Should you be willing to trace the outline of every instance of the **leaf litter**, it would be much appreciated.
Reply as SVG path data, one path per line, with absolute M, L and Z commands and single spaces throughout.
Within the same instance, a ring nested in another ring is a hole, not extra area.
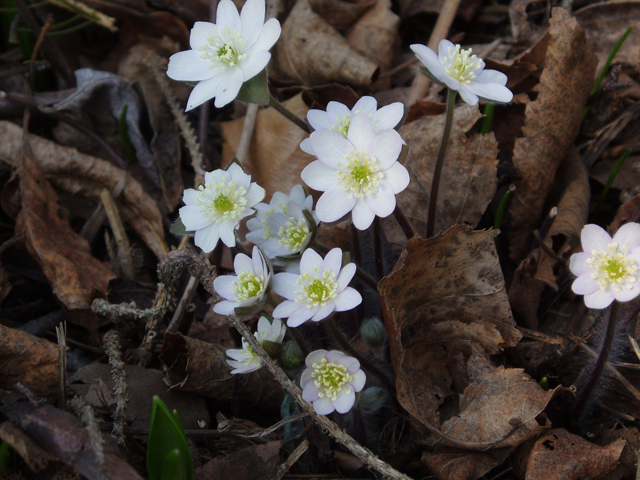
M 412 181 L 396 200 L 416 235 L 410 239 L 392 215 L 379 223 L 384 239 L 378 246 L 371 231 L 356 236 L 343 225 L 321 225 L 318 244 L 347 251 L 378 288 L 354 281 L 366 300 L 360 311 L 335 317 L 350 335 L 355 350 L 381 374 L 367 376 L 372 388 L 384 391 L 382 377 L 394 387 L 372 408 L 363 390 L 354 416 L 332 418 L 359 443 L 411 478 L 467 479 L 488 478 L 634 478 L 640 434 L 631 425 L 640 415 L 638 360 L 627 337 L 640 338 L 635 316 L 617 337 L 605 374 L 582 418 L 573 419 L 574 393 L 584 387 L 603 339 L 605 316 L 587 310 L 571 291 L 568 258 L 579 250 L 583 225 L 596 222 L 614 233 L 623 223 L 640 219 L 640 179 L 637 173 L 639 69 L 637 1 L 585 3 L 573 13 L 561 7 L 539 10 L 540 2 L 513 0 L 491 5 L 464 0 L 446 37 L 483 53 L 488 67 L 507 73 L 515 101 L 496 106 L 491 133 L 479 133 L 485 107 L 458 104 L 443 171 L 434 238 L 424 239 L 433 171 L 445 120 L 442 87 L 432 83 L 425 99 L 412 105 L 400 133 L 409 151 L 403 161 Z M 20 129 L 27 91 L 17 49 L 0 61 L 0 90 L 21 95 L 22 103 L 0 98 L 0 171 L 3 184 L 0 256 L 2 439 L 24 460 L 11 473 L 49 479 L 60 468 L 86 478 L 146 478 L 143 450 L 152 395 L 160 395 L 183 418 L 198 478 L 296 478 L 317 474 L 374 478 L 362 460 L 333 442 L 302 410 L 266 368 L 244 375 L 230 375 L 224 352 L 241 344 L 227 317 L 211 318 L 211 272 L 196 264 L 197 253 L 168 229 L 178 215 L 183 189 L 198 181 L 189 161 L 198 156 L 186 146 L 199 145 L 207 172 L 231 164 L 243 143 L 249 141 L 243 167 L 268 194 L 290 191 L 313 158 L 298 147 L 308 135 L 270 108 L 260 108 L 247 141 L 248 109 L 239 102 L 188 118 L 199 138 L 183 143 L 167 99 L 148 69 L 151 54 L 165 58 L 186 47 L 192 22 L 210 18 L 208 2 L 119 2 L 91 5 L 117 21 L 118 34 L 96 23 L 48 42 L 41 53 L 60 76 L 78 80 L 69 90 L 56 76 L 35 78 L 29 132 Z M 283 28 L 268 68 L 271 93 L 300 118 L 334 100 L 351 107 L 363 95 L 374 95 L 381 106 L 406 97 L 417 68 L 408 46 L 426 42 L 450 1 L 302 0 L 268 3 L 268 16 L 277 16 Z M 66 347 L 56 345 L 53 331 L 39 338 L 20 331 L 21 324 L 60 310 L 69 322 Z M 357 328 L 364 314 L 382 318 L 387 339 L 380 347 L 367 342 Z M 598 93 L 592 95 L 593 82 L 614 45 L 629 26 L 634 26 Z M 104 360 L 115 356 L 99 339 L 116 329 L 122 349 L 124 380 Z M 598 213 L 593 209 L 617 159 L 630 147 L 632 152 Z M 303 341 L 334 350 L 324 323 L 302 327 Z M 225 248 L 208 258 L 220 273 L 233 269 L 233 252 Z M 124 279 L 115 245 L 128 245 L 134 278 Z M 106 432 L 112 429 L 122 407 L 126 444 L 117 446 Z M 498 205 L 511 184 L 515 185 L 498 231 L 493 229 Z M 137 156 L 117 166 L 112 157 L 125 158 L 122 124 Z M 299 340 L 288 336 L 281 349 L 297 359 Z M 116 200 L 108 221 L 102 201 L 105 190 Z M 183 105 L 190 89 L 173 82 L 174 93 Z M 286 371 L 295 378 L 302 368 L 292 360 Z M 122 380 L 128 385 L 127 401 L 118 389 Z M 88 405 L 72 412 L 76 401 Z M 119 119 L 126 102 L 129 114 Z

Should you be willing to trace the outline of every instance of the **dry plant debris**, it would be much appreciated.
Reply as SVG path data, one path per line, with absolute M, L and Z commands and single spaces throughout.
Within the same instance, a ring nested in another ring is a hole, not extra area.
M 545 3 L 532 0 L 385 0 L 55 1 L 40 3 L 18 0 L 3 3 L 0 15 L 0 434 L 0 475 L 15 478 L 147 479 L 145 447 L 154 395 L 180 414 L 197 479 L 436 478 L 441 480 L 636 479 L 640 433 L 634 425 L 640 417 L 640 299 L 591 311 L 572 288 L 578 255 L 587 244 L 598 289 L 622 280 L 640 282 L 640 239 L 624 239 L 631 249 L 589 244 L 584 225 L 599 224 L 613 237 L 622 226 L 640 222 L 640 2 L 583 0 Z M 431 78 L 419 100 L 409 103 L 424 75 L 410 45 L 437 45 L 443 36 L 463 49 L 435 53 L 447 77 L 479 89 L 475 73 L 495 70 L 486 82 L 505 86 L 514 93 L 511 103 L 489 107 L 491 88 L 480 91 L 480 105 L 448 104 L 448 87 Z M 209 173 L 229 167 L 237 158 L 245 173 L 266 192 L 255 221 L 238 225 L 237 240 L 206 254 L 196 248 L 184 225 L 201 230 L 242 217 L 247 185 L 219 185 Z M 376 141 L 385 135 L 375 111 L 396 102 L 404 106 L 405 119 L 394 127 L 406 145 L 395 159 Z M 366 230 L 357 230 L 352 219 L 364 211 L 355 207 L 335 223 L 322 223 L 346 188 L 377 216 Z M 183 113 L 192 86 L 165 77 L 169 57 L 177 53 L 213 65 L 209 70 L 182 64 L 202 106 Z M 269 55 L 241 54 L 264 22 L 276 18 L 282 31 Z M 281 333 L 263 328 L 275 309 L 286 317 L 302 302 L 314 311 L 312 318 Z M 267 72 L 245 80 L 237 100 L 216 109 L 212 100 L 238 81 L 223 78 L 221 66 L 250 77 L 260 61 Z M 309 189 L 301 198 L 293 189 L 314 159 L 333 169 L 331 176 L 316 168 L 328 202 Z M 425 239 L 434 178 L 440 178 L 434 235 Z M 342 134 L 356 150 L 346 151 L 343 143 L 317 145 L 323 128 Z M 596 92 L 593 87 L 617 41 L 632 26 Z M 267 258 L 259 276 L 254 269 L 249 230 Z M 235 25 L 235 33 L 198 23 L 204 38 L 189 36 L 195 21 Z M 233 316 L 220 315 L 211 308 L 223 298 L 240 305 Z M 348 285 L 362 302 L 350 310 L 340 295 Z M 59 319 L 68 320 L 65 346 L 55 344 Z M 222 291 L 215 277 L 233 273 L 236 283 Z M 286 246 L 291 255 L 271 255 L 274 242 Z M 231 374 L 229 350 L 236 363 L 247 373 Z M 393 163 L 380 167 L 366 149 Z M 395 189 L 392 195 L 374 195 L 379 185 Z M 184 195 L 194 207 L 184 223 Z M 486 62 L 481 72 L 467 48 Z M 305 248 L 317 251 L 299 266 Z M 323 406 L 348 411 L 323 415 Z M 442 151 L 443 173 L 434 172 Z M 392 166 L 395 176 L 378 180 Z

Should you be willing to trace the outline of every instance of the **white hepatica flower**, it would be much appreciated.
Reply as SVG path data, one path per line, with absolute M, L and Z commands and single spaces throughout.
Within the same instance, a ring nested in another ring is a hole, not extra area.
M 188 100 L 186 110 L 189 111 L 215 96 L 215 106 L 221 108 L 235 99 L 243 83 L 261 72 L 270 60 L 271 55 L 268 51 L 279 38 L 281 31 L 280 25 L 277 19 L 269 19 L 265 24 L 265 0 L 247 0 L 240 15 L 232 0 L 221 0 L 217 9 L 217 23 L 195 22 L 190 37 L 191 50 L 176 53 L 170 57 L 167 75 L 177 81 L 199 82 L 192 91 Z
M 309 354 L 305 360 L 306 368 L 301 377 L 300 383 L 303 390 L 303 399 L 312 403 L 316 412 L 321 415 L 327 415 L 335 411 L 342 414 L 347 413 L 353 406 L 355 402 L 355 393 L 362 390 L 366 381 L 366 375 L 361 369 L 358 360 L 339 351 L 318 350 Z
M 230 349 L 226 351 L 226 355 L 230 358 L 226 360 L 227 364 L 234 369 L 231 373 L 233 374 L 248 373 L 260 369 L 263 365 L 262 361 L 247 342 L 242 338 L 242 349 Z M 286 330 L 284 325 L 279 319 L 275 319 L 272 324 L 266 317 L 263 316 L 259 319 L 257 331 L 254 335 L 259 343 L 263 344 L 264 340 L 276 343 L 282 343 Z
M 219 170 L 205 173 L 205 184 L 200 186 L 198 190 L 192 189 L 185 190 L 183 200 L 186 205 L 179 210 L 179 215 L 187 231 L 195 231 L 194 243 L 206 253 L 211 252 L 216 246 L 220 238 L 229 247 L 235 246 L 235 235 L 234 230 L 238 228 L 240 220 L 253 213 L 253 207 L 264 198 L 265 193 L 264 189 L 251 180 L 251 176 L 244 173 L 241 167 L 234 163 L 230 165 L 227 171 Z
M 513 93 L 505 86 L 507 82 L 507 76 L 501 72 L 494 70 L 484 70 L 485 65 L 484 61 L 471 53 L 471 49 L 465 50 L 445 39 L 439 43 L 439 56 L 427 46 L 419 44 L 410 45 L 413 51 L 429 72 L 431 77 L 439 83 L 459 92 L 464 101 L 471 105 L 477 104 L 479 98 L 494 103 L 506 103 L 512 101 Z
M 577 294 L 584 295 L 585 306 L 595 309 L 603 309 L 607 307 L 615 300 L 622 302 L 630 301 L 640 294 L 640 225 L 636 223 L 629 223 L 622 226 L 617 232 L 612 239 L 606 231 L 597 225 L 589 224 L 583 228 L 581 236 L 583 252 L 572 255 L 570 263 L 570 269 L 577 277 L 572 286 L 572 290 Z
M 406 168 L 397 161 L 401 152 L 404 142 L 396 130 L 388 129 L 377 134 L 369 117 L 364 113 L 358 113 L 352 121 L 346 138 L 334 131 L 320 130 L 312 133 L 310 138 L 313 150 L 318 159 L 307 166 L 301 173 L 302 180 L 313 189 L 325 192 L 317 202 L 316 211 L 318 218 L 324 222 L 335 222 L 351 211 L 354 225 L 361 230 L 368 228 L 376 215 L 382 218 L 390 215 L 396 207 L 396 195 L 408 186 L 410 178 Z
M 234 270 L 237 276 L 229 275 L 220 276 L 215 279 L 213 285 L 216 292 L 225 299 L 213 306 L 214 312 L 223 315 L 233 315 L 238 307 L 249 307 L 260 304 L 265 298 L 271 282 L 272 273 L 258 247 L 253 247 L 252 258 L 244 254 L 237 254 L 234 260 Z
M 300 185 L 296 185 L 292 188 L 289 196 L 281 192 L 275 192 L 269 204 L 263 203 L 259 203 L 255 207 L 257 213 L 256 217 L 252 218 L 247 221 L 247 226 L 250 231 L 246 236 L 247 240 L 263 248 L 266 241 L 279 238 L 279 230 L 274 231 L 269 224 L 269 218 L 272 214 L 277 213 L 288 215 L 288 207 L 290 202 L 294 202 L 301 208 L 309 211 L 312 215 L 313 197 L 305 193 L 304 188 Z M 267 257 L 272 258 L 266 248 Z
M 355 263 L 350 263 L 341 269 L 342 257 L 342 249 L 334 248 L 328 253 L 324 259 L 312 249 L 307 249 L 303 254 L 300 261 L 300 274 L 286 273 L 279 273 L 274 276 L 273 283 L 273 291 L 287 299 L 274 309 L 273 316 L 277 318 L 288 318 L 287 325 L 295 328 L 308 320 L 320 321 L 335 311 L 346 311 L 354 308 L 362 302 L 362 297 L 356 290 L 348 286 L 356 271 Z
M 388 129 L 393 129 L 399 124 L 404 115 L 404 106 L 401 102 L 396 102 L 381 108 L 377 110 L 377 101 L 374 97 L 366 96 L 359 99 L 351 110 L 345 105 L 339 102 L 334 101 L 328 102 L 326 111 L 315 109 L 311 109 L 307 114 L 307 119 L 312 128 L 316 131 L 323 129 L 333 130 L 339 133 L 344 137 L 347 137 L 350 124 L 356 114 L 362 112 L 367 114 L 371 119 L 374 129 L 378 132 Z M 300 146 L 303 151 L 312 155 L 315 155 L 310 139 L 303 140 Z

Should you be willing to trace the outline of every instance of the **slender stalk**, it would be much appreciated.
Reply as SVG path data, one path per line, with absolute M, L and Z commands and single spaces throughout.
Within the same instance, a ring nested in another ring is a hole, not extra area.
M 380 219 L 376 216 L 373 222 L 374 251 L 377 279 L 380 280 L 384 276 L 384 272 L 382 246 L 382 235 L 383 235 L 380 223 Z
M 287 331 L 298 345 L 302 352 L 305 358 L 311 353 L 311 351 L 303 337 L 300 333 L 296 328 L 287 327 Z
M 594 212 L 594 216 L 598 213 L 607 196 L 612 184 L 623 165 L 632 152 L 632 148 L 628 148 L 625 152 L 619 159 L 616 163 L 609 176 L 606 184 L 599 198 L 596 206 Z
M 341 347 L 352 356 L 357 359 L 364 368 L 374 374 L 386 387 L 393 398 L 397 398 L 396 390 L 395 387 L 384 373 L 382 373 L 379 369 L 359 353 L 349 342 L 334 320 L 333 316 L 329 316 L 324 322 L 329 328 Z
M 411 225 L 403 213 L 400 207 L 396 203 L 396 207 L 393 213 L 407 239 L 411 239 L 415 234 Z
M 441 142 L 434 172 L 430 194 L 427 222 L 426 238 L 430 238 L 434 235 L 436 211 L 438 192 L 441 174 L 443 166 L 453 121 L 453 116 L 457 91 L 449 89 L 447 98 L 445 126 Z
M 269 99 L 269 105 L 275 109 L 286 118 L 307 133 L 311 133 L 309 126 L 301 119 L 296 115 L 281 104 L 274 96 L 270 94 Z

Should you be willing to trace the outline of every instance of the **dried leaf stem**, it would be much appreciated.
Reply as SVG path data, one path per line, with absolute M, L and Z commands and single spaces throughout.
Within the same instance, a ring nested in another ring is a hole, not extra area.
M 307 133 L 311 133 L 309 126 L 301 119 L 281 104 L 274 96 L 270 94 L 269 99 L 269 105 L 273 107 L 276 111 Z
M 243 164 L 249 159 L 247 158 L 251 142 L 259 108 L 259 104 L 252 103 L 247 106 L 247 112 L 246 112 L 242 130 L 236 154 L 236 157 L 241 164 Z
M 440 179 L 450 135 L 453 121 L 453 117 L 455 106 L 455 100 L 458 92 L 449 88 L 447 97 L 445 125 L 436 163 L 430 192 L 426 236 L 427 239 L 433 237 L 434 233 L 437 202 Z

